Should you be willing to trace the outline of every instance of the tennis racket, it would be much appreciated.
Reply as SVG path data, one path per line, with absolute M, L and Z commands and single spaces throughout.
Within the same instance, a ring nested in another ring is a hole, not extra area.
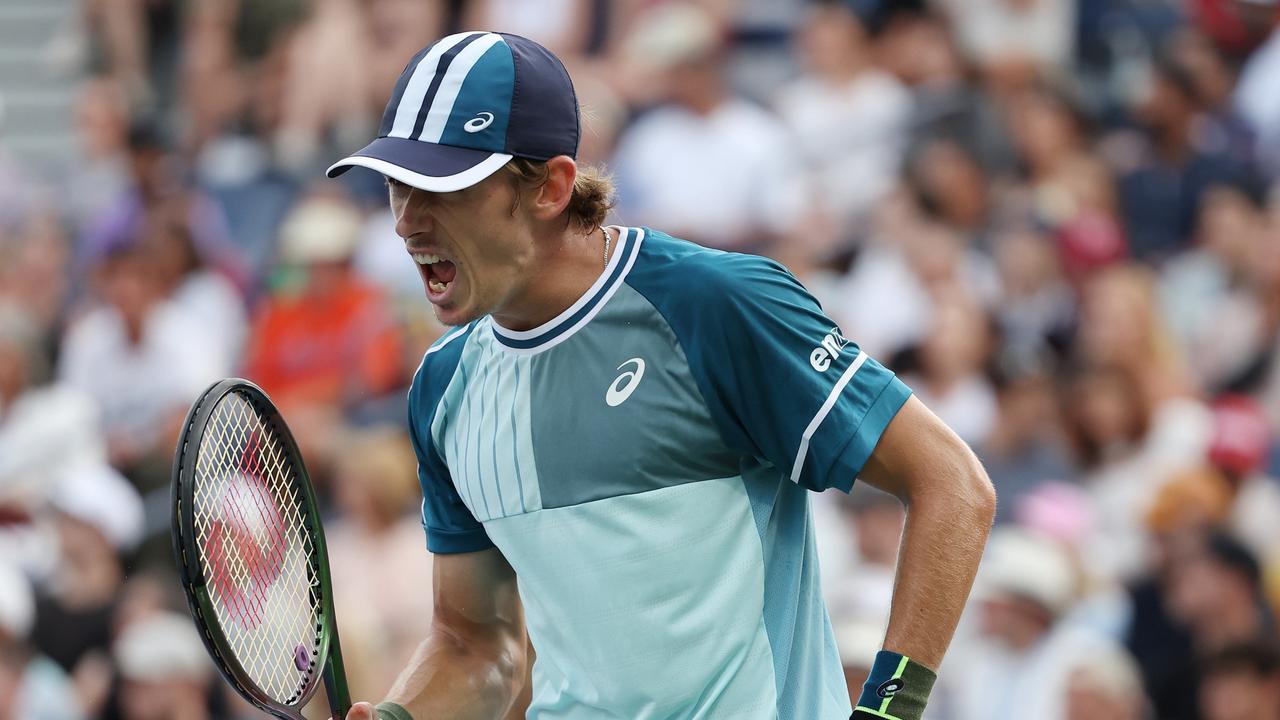
M 250 703 L 280 719 L 302 720 L 302 710 L 322 680 L 334 716 L 344 718 L 351 705 L 336 627 L 326 547 L 315 495 L 296 444 L 281 414 L 262 390 L 251 382 L 234 378 L 215 383 L 202 394 L 189 412 L 177 447 L 173 473 L 172 536 L 180 576 L 193 619 L 220 674 Z

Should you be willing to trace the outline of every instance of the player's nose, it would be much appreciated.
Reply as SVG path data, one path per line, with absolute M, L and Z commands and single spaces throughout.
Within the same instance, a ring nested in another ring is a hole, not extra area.
M 434 228 L 434 220 L 429 203 L 427 199 L 428 193 L 420 192 L 413 192 L 398 209 L 393 207 L 394 213 L 397 209 L 395 231 L 401 238 L 408 238 L 415 234 L 430 233 Z

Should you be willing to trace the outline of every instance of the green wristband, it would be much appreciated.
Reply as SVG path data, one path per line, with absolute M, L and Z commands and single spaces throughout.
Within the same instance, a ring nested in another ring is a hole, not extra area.
M 396 703 L 388 701 L 384 701 L 375 707 L 376 712 L 375 714 L 376 720 L 414 720 L 406 708 Z
M 855 717 L 861 713 L 885 720 L 920 720 L 936 677 L 934 671 L 899 654 L 882 649 L 877 655 L 855 709 Z

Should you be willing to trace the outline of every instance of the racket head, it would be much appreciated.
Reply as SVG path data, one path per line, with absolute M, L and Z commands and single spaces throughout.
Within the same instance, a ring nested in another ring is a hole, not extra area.
M 190 410 L 178 442 L 173 472 L 172 521 L 173 546 L 183 588 L 195 623 L 218 670 L 246 701 L 278 717 L 298 718 L 326 674 L 343 678 L 325 542 L 315 495 L 298 447 L 282 416 L 258 385 L 233 377 L 214 384 L 203 393 Z

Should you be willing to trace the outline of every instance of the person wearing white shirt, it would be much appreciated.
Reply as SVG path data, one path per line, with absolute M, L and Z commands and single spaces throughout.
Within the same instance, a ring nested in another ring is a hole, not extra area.
M 131 247 L 113 250 L 100 265 L 97 276 L 106 303 L 92 309 L 72 323 L 65 334 L 58 378 L 93 398 L 100 408 L 112 463 L 122 468 L 142 460 L 164 447 L 185 410 L 205 386 L 231 371 L 226 357 L 208 335 L 212 331 L 195 314 L 164 298 L 147 256 Z
M 693 6 L 671 5 L 653 10 L 636 31 L 627 52 L 661 77 L 668 103 L 645 114 L 622 134 L 612 165 L 620 190 L 619 216 L 645 219 L 646 223 L 667 228 L 679 236 L 721 249 L 763 250 L 788 234 L 799 221 L 806 197 L 790 137 L 782 123 L 762 108 L 735 96 L 725 83 L 721 34 L 710 17 Z
M 842 3 L 816 5 L 810 12 L 796 44 L 807 70 L 780 90 L 773 105 L 791 132 L 821 209 L 834 224 L 838 242 L 852 224 L 864 221 L 869 210 L 892 188 L 900 171 L 910 128 L 913 105 L 910 91 L 894 76 L 874 65 L 866 31 L 855 14 Z

